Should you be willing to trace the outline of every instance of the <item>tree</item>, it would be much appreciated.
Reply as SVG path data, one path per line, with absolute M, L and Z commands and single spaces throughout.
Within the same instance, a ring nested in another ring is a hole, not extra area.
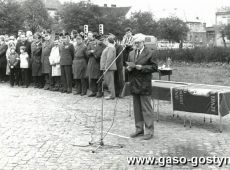
M 153 14 L 150 12 L 143 12 L 139 11 L 139 12 L 132 13 L 131 17 L 129 22 L 131 27 L 133 28 L 135 33 L 142 33 L 144 34 L 157 36 L 157 24 L 155 20 L 153 18 Z
M 99 13 L 96 13 L 96 11 L 95 6 L 91 6 L 91 5 L 84 6 L 78 3 L 65 3 L 62 8 L 59 12 L 60 17 L 64 27 L 66 31 L 70 31 L 74 29 L 78 30 L 79 31 L 83 31 L 83 25 L 88 25 L 90 30 L 93 31 L 97 31 L 98 25 L 99 24 L 98 21 Z M 96 14 L 98 15 L 93 15 Z M 92 9 L 94 10 L 91 10 Z
M 52 21 L 52 20 L 48 13 L 42 0 L 25 0 L 23 3 L 22 7 L 24 12 L 25 21 L 24 22 L 25 27 L 33 32 L 33 33 L 42 28 L 43 28 L 47 29 L 51 27 Z
M 23 29 L 23 24 L 22 24 L 24 19 L 23 15 L 23 11 L 19 3 L 13 0 L 0 0 L 0 34 L 16 34 L 19 29 Z
M 158 21 L 158 30 L 159 38 L 168 40 L 172 42 L 183 42 L 183 40 L 185 40 L 187 36 L 187 34 L 189 30 L 185 22 L 176 17 L 169 17 L 167 18 L 163 18 Z
M 229 24 L 225 26 L 224 31 L 226 36 L 229 41 L 230 39 L 230 24 Z M 225 44 L 226 46 L 226 43 Z

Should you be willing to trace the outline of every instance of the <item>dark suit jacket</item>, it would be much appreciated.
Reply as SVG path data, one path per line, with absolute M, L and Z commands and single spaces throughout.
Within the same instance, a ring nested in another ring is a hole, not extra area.
M 68 43 L 66 44 L 62 44 L 59 46 L 60 52 L 60 65 L 71 65 L 73 64 L 74 54 L 74 48 L 72 44 Z
M 6 44 L 5 43 L 1 45 L 0 46 L 0 68 L 6 68 L 6 62 L 7 64 L 6 58 L 6 54 L 7 48 L 8 48 Z
M 158 67 L 153 56 L 153 52 L 148 49 L 145 46 L 142 52 L 137 59 L 135 59 L 136 55 L 136 50 L 131 51 L 129 55 L 128 61 L 133 62 L 137 65 L 142 65 L 142 69 L 141 70 L 133 69 L 129 73 L 130 88 L 131 94 L 146 95 L 151 95 L 151 85 L 152 73 L 157 71 L 158 69 Z

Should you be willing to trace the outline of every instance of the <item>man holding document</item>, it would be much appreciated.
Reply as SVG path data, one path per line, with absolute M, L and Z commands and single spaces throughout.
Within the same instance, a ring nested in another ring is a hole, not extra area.
M 130 52 L 127 64 L 127 69 L 129 72 L 130 90 L 133 97 L 133 101 L 135 121 L 135 125 L 136 129 L 135 133 L 131 134 L 132 139 L 133 138 L 144 135 L 142 140 L 148 140 L 153 137 L 154 129 L 154 123 L 152 111 L 151 100 L 151 85 L 152 73 L 157 71 L 158 67 L 153 56 L 153 52 L 151 51 L 144 45 L 145 37 L 143 34 L 136 34 L 134 37 L 134 43 L 135 47 L 133 51 Z M 145 126 L 145 132 L 143 131 Z

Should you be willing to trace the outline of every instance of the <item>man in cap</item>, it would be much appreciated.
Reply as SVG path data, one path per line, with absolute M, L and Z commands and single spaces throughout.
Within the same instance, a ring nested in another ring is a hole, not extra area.
M 154 129 L 154 123 L 152 111 L 151 100 L 151 83 L 152 73 L 157 71 L 158 66 L 157 65 L 153 56 L 153 52 L 152 52 L 144 45 L 145 37 L 143 34 L 137 34 L 134 38 L 135 48 L 136 49 L 131 52 L 130 52 L 128 60 L 130 63 L 127 62 L 128 65 L 127 68 L 129 72 L 130 87 L 131 93 L 133 96 L 133 103 L 134 109 L 135 123 L 136 131 L 130 136 L 133 138 L 142 135 L 144 135 L 143 139 L 148 140 L 152 138 L 153 137 Z M 145 134 L 144 131 L 144 125 L 145 127 Z
M 61 39 L 61 43 L 62 42 L 59 47 L 60 52 L 60 56 L 61 74 L 61 79 L 63 87 L 62 93 L 68 93 L 68 94 L 72 93 L 72 67 L 74 56 L 74 48 L 73 44 L 70 43 L 70 38 L 68 33 L 61 33 L 60 35 Z
M 87 70 L 86 74 L 88 78 L 89 82 L 89 88 L 91 92 L 88 96 L 88 97 L 92 97 L 96 96 L 97 90 L 97 81 L 100 76 L 100 65 L 96 60 L 95 55 L 94 53 L 97 46 L 98 41 L 96 39 L 97 34 L 95 33 L 92 34 L 90 31 L 88 34 L 88 41 L 86 55 L 87 53 L 88 61 Z
M 51 39 L 51 30 L 48 30 L 43 33 L 44 39 L 44 41 L 42 45 L 42 53 L 41 57 L 42 69 L 42 73 L 44 76 L 45 80 L 45 84 L 44 89 L 47 90 L 52 90 L 53 86 L 52 81 L 51 70 L 51 66 L 49 61 L 49 57 L 53 46 L 53 41 Z

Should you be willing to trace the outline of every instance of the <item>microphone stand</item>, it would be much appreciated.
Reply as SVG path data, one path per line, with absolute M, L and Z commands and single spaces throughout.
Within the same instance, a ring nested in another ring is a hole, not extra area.
M 104 123 L 103 125 L 104 115 L 104 86 L 102 81 L 102 92 L 101 107 L 101 125 L 100 136 L 100 140 L 99 144 L 96 149 L 91 152 L 94 153 L 98 150 L 98 149 L 106 146 L 113 147 L 123 148 L 123 145 L 105 145 L 104 143 L 104 139 L 106 135 L 105 136 L 103 131 L 104 127 Z M 121 52 L 118 55 L 112 62 L 105 70 L 101 76 L 98 80 L 97 83 L 101 83 L 100 82 L 103 78 L 106 73 L 108 72 L 111 67 L 116 61 L 120 56 L 125 49 L 124 47 Z M 90 143 L 91 145 L 93 144 L 91 143 Z M 116 111 L 115 109 L 114 112 Z

